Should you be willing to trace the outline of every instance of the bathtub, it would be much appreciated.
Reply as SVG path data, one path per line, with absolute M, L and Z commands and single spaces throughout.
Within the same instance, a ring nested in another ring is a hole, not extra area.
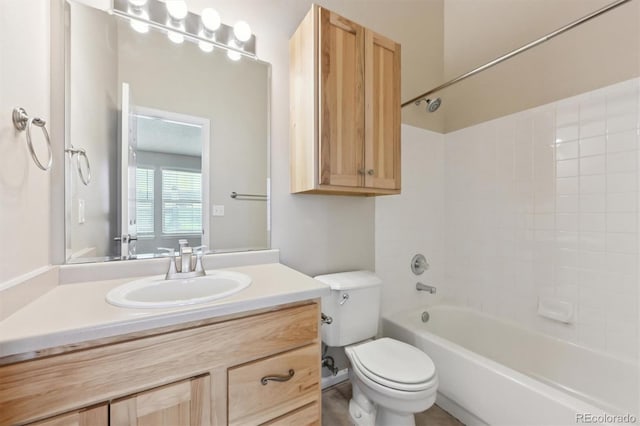
M 523 328 L 515 324 L 467 308 L 439 305 L 422 309 L 394 314 L 382 319 L 383 335 L 409 343 L 421 349 L 431 357 L 439 374 L 438 404 L 468 425 L 574 425 L 582 423 L 638 423 L 638 364 L 621 360 Z M 430 316 L 425 324 L 420 318 L 425 309 Z

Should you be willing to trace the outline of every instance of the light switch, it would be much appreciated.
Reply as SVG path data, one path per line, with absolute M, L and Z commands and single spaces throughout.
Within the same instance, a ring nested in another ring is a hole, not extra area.
M 224 205 L 213 205 L 212 208 L 212 216 L 224 216 L 225 212 L 224 211 Z
M 85 223 L 85 200 L 83 199 L 78 199 L 78 223 L 81 224 Z

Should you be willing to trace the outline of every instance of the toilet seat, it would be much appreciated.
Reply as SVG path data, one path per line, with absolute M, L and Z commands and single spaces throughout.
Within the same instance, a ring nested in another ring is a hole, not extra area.
M 425 353 L 410 345 L 390 338 L 383 338 L 347 348 L 353 367 L 373 382 L 385 387 L 404 392 L 419 392 L 430 388 L 437 384 L 436 370 L 432 361 Z

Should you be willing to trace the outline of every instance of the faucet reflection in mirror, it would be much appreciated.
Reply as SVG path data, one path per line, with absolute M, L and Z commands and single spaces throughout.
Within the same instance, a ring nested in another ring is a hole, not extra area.
M 248 24 L 244 21 L 239 21 L 232 27 L 221 22 L 219 13 L 210 7 L 202 10 L 201 15 L 190 13 L 184 0 L 168 0 L 164 3 L 157 0 L 114 0 L 112 14 L 129 20 L 131 28 L 140 33 L 148 33 L 151 26 L 167 32 L 168 39 L 177 44 L 182 43 L 185 39 L 197 43 L 201 50 L 208 53 L 213 51 L 215 47 L 225 49 L 229 58 L 233 60 L 239 60 L 243 55 L 256 60 L 256 40 Z

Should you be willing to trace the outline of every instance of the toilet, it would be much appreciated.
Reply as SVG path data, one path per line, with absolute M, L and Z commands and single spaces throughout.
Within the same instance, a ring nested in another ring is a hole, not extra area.
M 369 426 L 415 426 L 414 413 L 421 412 L 432 406 L 435 401 L 438 380 L 434 364 L 426 354 L 413 346 L 390 338 L 373 339 L 378 331 L 381 291 L 382 281 L 370 271 L 353 271 L 316 276 L 316 279 L 330 286 L 331 294 L 322 298 L 322 312 L 333 319 L 330 324 L 324 323 L 321 329 L 323 342 L 330 347 L 343 347 L 350 362 L 349 376 L 352 386 L 352 398 L 349 403 L 349 412 L 352 420 L 356 425 Z

